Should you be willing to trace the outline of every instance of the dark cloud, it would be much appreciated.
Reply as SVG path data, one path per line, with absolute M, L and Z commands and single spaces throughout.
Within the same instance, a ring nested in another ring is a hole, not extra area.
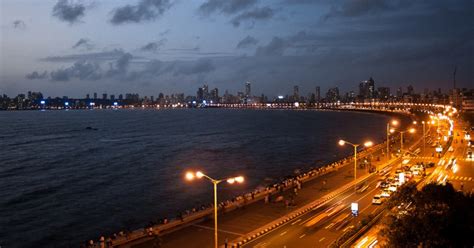
M 154 20 L 163 14 L 167 10 L 172 6 L 171 0 L 141 0 L 135 5 L 128 5 L 118 8 L 113 11 L 113 15 L 110 21 L 114 24 L 117 25 L 128 23 L 139 23 L 143 21 L 150 21 Z
M 236 47 L 237 48 L 239 49 L 246 48 L 256 45 L 258 42 L 258 40 L 257 39 L 253 37 L 248 35 L 248 36 L 243 39 L 240 41 L 239 42 Z
M 38 79 L 46 79 L 48 76 L 47 70 L 42 73 L 40 73 L 36 71 L 35 71 L 31 73 L 26 75 L 26 78 L 31 80 Z
M 115 62 L 110 64 L 110 70 L 104 71 L 98 61 L 92 61 L 82 60 L 75 62 L 72 66 L 65 68 L 61 68 L 50 72 L 50 77 L 52 81 L 69 81 L 73 79 L 77 79 L 83 81 L 94 81 L 99 80 L 105 78 L 115 78 L 122 79 L 126 78 L 126 75 L 133 57 L 130 53 L 123 53 Z M 35 72 L 31 73 L 35 75 Z
M 94 45 L 90 42 L 90 40 L 85 38 L 81 38 L 80 40 L 75 43 L 72 47 L 74 49 L 83 48 L 81 49 L 89 50 L 93 49 Z
M 160 40 L 155 42 L 151 42 L 147 44 L 140 48 L 141 51 L 154 52 L 158 51 L 158 50 L 166 44 L 167 40 L 166 38 Z
M 208 73 L 216 69 L 211 59 L 200 59 L 196 61 L 189 63 L 182 63 L 171 67 L 169 68 L 174 68 L 174 76 L 183 75 L 201 74 Z
M 163 36 L 167 35 L 172 31 L 170 29 L 166 29 L 165 31 L 159 33 L 159 36 Z
M 215 12 L 219 12 L 227 14 L 234 14 L 246 9 L 256 4 L 258 0 L 207 0 L 207 1 L 200 5 L 199 10 L 202 14 L 208 15 Z
M 193 48 L 173 48 L 167 49 L 167 51 L 171 51 L 184 52 L 196 52 L 200 51 L 200 47 L 198 46 L 197 46 Z
M 25 29 L 26 27 L 26 25 L 24 21 L 22 20 L 16 20 L 11 24 L 13 24 L 13 28 L 18 29 Z
M 105 73 L 106 77 L 118 77 L 125 78 L 125 77 L 127 73 L 133 57 L 130 53 L 125 53 L 117 59 L 114 63 L 109 63 L 110 67 L 109 70 Z
M 274 10 L 267 6 L 266 7 L 256 8 L 252 10 L 244 12 L 234 17 L 231 21 L 232 24 L 236 27 L 241 26 L 239 25 L 243 22 L 250 21 L 252 25 L 253 24 L 258 20 L 264 20 L 272 18 L 274 15 Z
M 76 54 L 61 56 L 53 56 L 40 59 L 41 61 L 54 62 L 73 62 L 81 60 L 105 61 L 111 60 L 115 60 L 119 58 L 125 53 L 123 50 L 119 49 L 115 49 L 111 51 L 100 52 L 94 53 Z
M 102 71 L 99 64 L 95 62 L 85 61 L 79 61 L 75 63 L 70 67 L 66 68 L 62 68 L 51 72 L 50 75 L 52 81 L 68 81 L 72 79 L 86 80 L 90 80 L 94 81 L 102 78 Z
M 383 12 L 399 10 L 399 9 L 409 7 L 413 1 L 409 0 L 344 0 L 341 4 L 333 6 L 329 12 L 322 18 L 326 19 L 339 16 L 344 17 L 355 17 L 365 15 L 370 15 L 383 13 Z
M 287 48 L 289 47 L 289 42 L 279 37 L 274 37 L 267 45 L 263 46 L 259 46 L 256 50 L 255 56 L 282 56 Z
M 79 19 L 85 15 L 85 9 L 86 9 L 84 5 L 80 3 L 74 3 L 73 1 L 65 0 L 59 0 L 55 5 L 53 8 L 53 15 L 61 20 L 69 23 L 72 24 L 79 21 Z

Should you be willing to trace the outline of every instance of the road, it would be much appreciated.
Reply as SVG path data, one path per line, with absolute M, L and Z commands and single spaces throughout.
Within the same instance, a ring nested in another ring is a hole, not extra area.
M 334 199 L 320 207 L 298 218 L 283 225 L 277 229 L 262 236 L 244 245 L 244 247 L 253 247 L 257 248 L 274 247 L 284 247 L 288 248 L 295 247 L 327 247 L 335 240 L 345 232 L 346 232 L 364 218 L 376 212 L 380 206 L 371 204 L 374 195 L 380 193 L 380 188 L 377 188 L 377 182 L 386 176 L 381 175 L 377 175 L 367 181 L 367 189 L 362 193 L 351 191 L 340 195 Z M 427 155 L 432 153 L 427 149 L 420 158 L 408 161 L 412 163 L 434 161 L 437 159 Z M 356 218 L 351 215 L 350 204 L 357 201 L 359 209 L 359 214 Z M 387 166 L 388 170 L 391 174 L 399 167 L 400 161 Z M 307 226 L 313 222 L 317 222 L 309 227 Z
M 467 150 L 470 149 L 467 141 L 465 139 L 462 143 L 460 139 L 464 139 L 464 130 L 470 130 L 459 121 L 455 123 L 453 141 L 451 144 L 452 150 L 449 149 L 437 162 L 437 166 L 429 172 L 429 176 L 417 187 L 419 188 L 431 182 L 441 183 L 448 182 L 452 183 L 455 188 L 466 193 L 474 192 L 474 167 L 472 159 L 467 159 Z M 379 247 L 379 242 L 380 238 L 378 233 L 381 228 L 381 225 L 377 225 L 370 229 L 355 242 L 353 247 L 361 248 L 364 247 Z M 434 148 L 428 148 L 425 155 L 434 152 Z

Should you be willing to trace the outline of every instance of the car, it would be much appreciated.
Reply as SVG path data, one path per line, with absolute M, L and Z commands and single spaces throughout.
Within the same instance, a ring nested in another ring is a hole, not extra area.
M 392 192 L 396 192 L 398 187 L 398 185 L 394 183 L 395 184 L 391 184 L 388 188 L 388 190 Z
M 455 149 L 451 146 L 452 147 L 449 147 L 448 151 L 451 152 L 455 151 L 453 150 Z
M 380 196 L 386 198 L 390 197 L 391 196 L 391 192 L 388 190 L 383 190 L 382 192 L 381 190 Z
M 382 181 L 379 186 L 379 187 L 383 189 L 388 187 L 389 185 L 389 183 L 385 181 Z
M 375 195 L 372 200 L 372 204 L 377 205 L 378 205 L 382 204 L 382 200 L 383 198 L 379 195 Z

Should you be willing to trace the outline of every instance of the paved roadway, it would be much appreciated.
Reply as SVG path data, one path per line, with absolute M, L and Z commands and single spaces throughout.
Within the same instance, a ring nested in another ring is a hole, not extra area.
M 461 190 L 466 193 L 474 192 L 474 165 L 472 159 L 467 159 L 468 142 L 465 141 L 461 142 L 464 137 L 464 131 L 466 127 L 463 123 L 457 122 L 456 121 L 454 129 L 454 140 L 451 145 L 453 149 L 452 151 L 447 151 L 442 158 L 437 161 L 436 166 L 422 184 L 419 185 L 419 188 L 430 182 L 436 182 L 441 183 L 447 181 L 453 184 L 453 185 L 457 190 Z M 370 229 L 366 233 L 354 243 L 353 247 L 361 248 L 366 247 L 380 247 L 377 243 L 380 238 L 378 232 L 382 226 L 378 225 Z M 434 148 L 429 147 L 424 155 L 427 156 L 434 151 Z M 453 170 L 453 159 L 456 159 L 457 168 Z M 422 160 L 420 158 L 411 160 L 413 161 Z
M 375 213 L 380 206 L 372 204 L 373 196 L 380 193 L 380 188 L 376 188 L 378 180 L 386 176 L 378 175 L 368 180 L 367 190 L 361 193 L 351 191 L 341 195 L 323 206 L 296 219 L 265 235 L 246 244 L 244 247 L 253 247 L 257 248 L 274 247 L 284 247 L 288 248 L 297 247 L 327 247 L 345 232 L 354 226 L 363 218 Z M 357 202 L 359 206 L 359 215 L 356 217 L 351 216 L 350 203 Z M 434 161 L 432 157 L 424 157 L 416 160 L 410 160 L 410 163 Z M 388 165 L 391 175 L 398 168 L 400 162 Z M 331 215 L 331 210 L 335 209 L 339 205 L 344 205 L 344 209 L 337 213 Z M 313 220 L 321 219 L 318 223 L 310 227 L 305 225 Z

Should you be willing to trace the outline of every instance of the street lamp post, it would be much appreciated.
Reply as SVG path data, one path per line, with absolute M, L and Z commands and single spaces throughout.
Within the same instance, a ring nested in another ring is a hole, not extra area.
M 390 152 L 390 144 L 389 140 L 390 130 L 390 123 L 387 123 L 387 131 L 386 129 L 387 135 L 387 155 L 389 161 L 391 157 Z M 393 126 L 397 126 L 398 125 L 398 121 L 396 120 L 392 120 L 391 123 Z
M 426 142 L 425 139 L 426 135 L 425 134 L 425 123 L 426 125 L 425 121 L 422 121 L 423 129 L 423 154 L 425 151 Z
M 402 155 L 403 158 L 403 134 L 407 132 L 412 133 L 416 132 L 414 128 L 410 128 L 410 129 L 403 131 L 398 131 L 394 129 L 391 129 L 390 131 L 391 133 L 398 132 L 400 133 L 400 151 Z
M 217 180 L 210 177 L 200 171 L 198 171 L 194 173 L 192 172 L 187 172 L 186 175 L 186 179 L 190 181 L 196 178 L 200 179 L 200 178 L 204 177 L 211 181 L 213 185 L 214 195 L 214 248 L 218 248 L 218 243 L 217 212 L 218 208 L 217 207 L 217 185 L 222 182 L 226 181 L 230 184 L 239 183 L 243 183 L 244 181 L 244 177 L 242 176 L 232 177 L 225 179 L 221 179 Z
M 344 146 L 346 143 L 352 145 L 354 148 L 354 182 L 356 181 L 357 175 L 356 171 L 357 169 L 357 149 L 360 144 L 355 144 L 341 139 L 338 143 L 340 144 L 338 145 Z M 368 141 L 364 143 L 365 148 L 366 147 L 369 147 L 373 145 L 373 142 L 369 141 Z M 355 187 L 356 189 L 356 184 Z

